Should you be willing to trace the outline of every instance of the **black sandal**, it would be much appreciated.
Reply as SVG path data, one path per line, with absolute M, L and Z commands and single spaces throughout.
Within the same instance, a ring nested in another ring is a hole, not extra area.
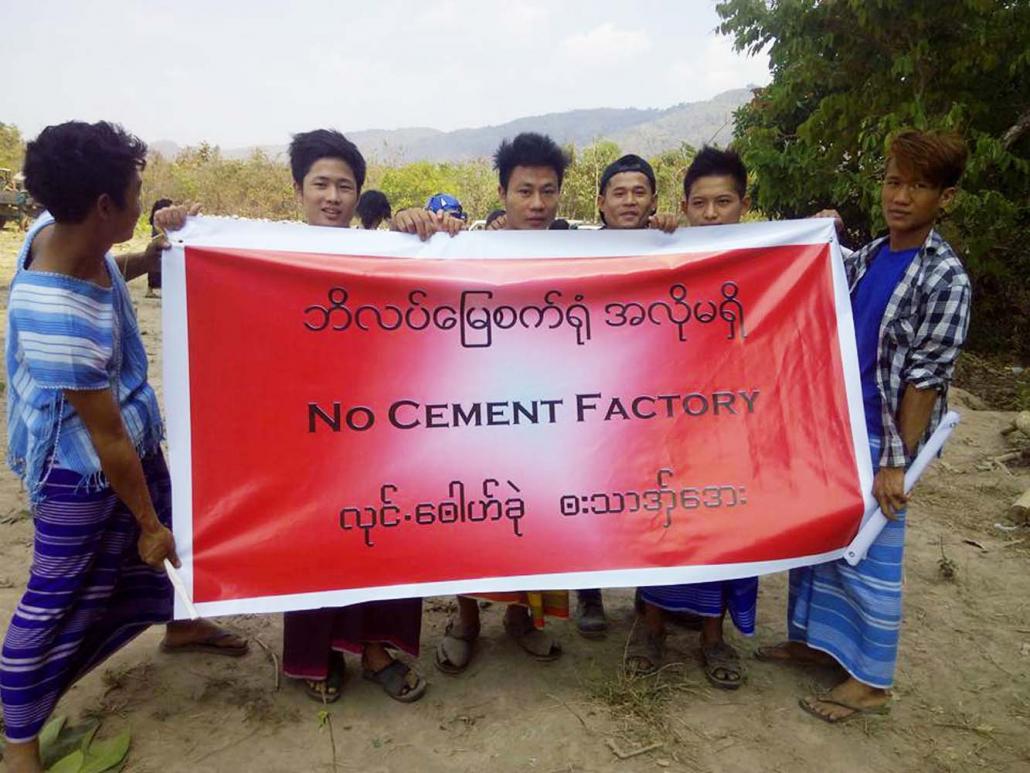
M 665 635 L 656 635 L 642 625 L 637 627 L 627 648 L 624 660 L 624 670 L 628 676 L 646 676 L 656 673 L 663 664 L 665 657 Z
M 417 701 L 425 693 L 427 686 L 426 680 L 409 666 L 401 661 L 394 659 L 389 665 L 378 671 L 373 671 L 367 668 L 363 669 L 363 677 L 368 680 L 380 685 L 387 694 L 393 699 L 403 703 L 409 703 Z M 414 674 L 417 678 L 415 685 L 411 685 L 408 681 L 409 674 Z
M 321 704 L 335 703 L 340 698 L 346 671 L 344 658 L 341 653 L 334 651 L 330 656 L 328 674 L 326 680 L 319 680 L 303 679 L 304 693 L 312 700 Z
M 745 679 L 745 669 L 736 650 L 724 641 L 709 645 L 702 645 L 701 652 L 705 668 L 705 674 L 711 684 L 722 689 L 734 690 L 739 688 Z

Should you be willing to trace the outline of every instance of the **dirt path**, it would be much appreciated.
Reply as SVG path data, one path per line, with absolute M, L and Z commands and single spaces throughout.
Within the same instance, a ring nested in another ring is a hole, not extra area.
M 1028 468 L 980 470 L 980 462 L 1007 449 L 1000 432 L 1013 414 L 961 409 L 964 420 L 942 458 L 925 476 L 909 513 L 906 608 L 894 712 L 888 719 L 858 720 L 840 728 L 824 725 L 799 711 L 797 697 L 834 684 L 833 672 L 802 672 L 749 661 L 750 682 L 735 694 L 709 688 L 697 663 L 695 633 L 675 630 L 669 641 L 680 662 L 657 677 L 627 683 L 618 668 L 632 620 L 632 592 L 624 590 L 605 592 L 614 631 L 601 643 L 580 639 L 571 624 L 555 625 L 566 652 L 556 664 L 535 664 L 503 636 L 498 606 L 485 611 L 483 640 L 475 664 L 460 678 L 443 677 L 432 667 L 432 654 L 453 603 L 448 599 L 426 599 L 421 668 L 432 684 L 423 701 L 410 706 L 395 703 L 358 675 L 358 663 L 350 659 L 343 699 L 328 709 L 339 771 L 538 771 L 542 773 L 675 770 L 718 771 L 1026 771 L 1030 763 L 1030 529 L 1008 532 L 996 527 L 1014 496 L 1030 484 Z M 260 647 L 239 661 L 200 656 L 170 656 L 159 653 L 160 630 L 151 630 L 80 682 L 60 703 L 59 714 L 103 717 L 105 733 L 131 728 L 133 740 L 127 771 L 332 771 L 331 735 L 318 707 L 286 680 L 276 692 L 273 664 Z M 32 528 L 17 480 L 6 471 L 0 475 L 0 629 L 4 629 L 23 588 L 31 553 Z M 743 650 L 782 638 L 786 595 L 785 576 L 762 579 L 757 640 L 732 639 Z M 160 393 L 160 301 L 142 298 L 146 283 L 138 280 L 132 288 Z M 235 618 L 231 622 L 278 654 L 281 646 L 281 616 Z M 18 237 L 0 231 L 0 310 L 6 311 L 6 290 Z M 625 754 L 659 742 L 665 745 L 626 760 L 619 760 L 608 742 Z M 957 571 L 952 581 L 941 576 L 942 551 Z

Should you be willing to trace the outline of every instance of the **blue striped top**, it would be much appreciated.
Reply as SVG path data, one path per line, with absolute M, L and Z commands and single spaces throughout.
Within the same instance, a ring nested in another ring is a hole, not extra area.
M 64 390 L 114 389 L 128 435 L 142 456 L 158 447 L 164 434 L 156 395 L 147 380 L 148 362 L 127 286 L 111 254 L 105 257 L 112 284 L 110 289 L 66 275 L 26 270 L 25 265 L 33 239 L 44 228 L 54 223 L 51 215 L 44 213 L 31 228 L 21 249 L 9 296 L 6 344 L 8 439 L 8 464 L 23 480 L 34 504 L 42 499 L 42 483 L 52 466 L 80 473 L 92 489 L 106 486 L 99 459 L 85 425 L 64 397 Z

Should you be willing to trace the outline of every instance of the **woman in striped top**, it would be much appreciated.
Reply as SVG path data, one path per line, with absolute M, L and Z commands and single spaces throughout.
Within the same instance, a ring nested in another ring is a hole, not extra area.
M 9 296 L 7 344 L 9 465 L 21 477 L 29 493 L 35 528 L 33 559 L 26 590 L 6 632 L 0 662 L 0 694 L 8 743 L 5 754 L 9 771 L 42 771 L 37 737 L 59 698 L 76 680 L 152 624 L 168 622 L 172 612 L 172 590 L 161 566 L 166 558 L 179 565 L 170 529 L 170 482 L 160 447 L 163 430 L 155 393 L 147 382 L 147 360 L 125 281 L 108 249 L 131 237 L 140 214 L 141 173 L 147 146 L 115 125 L 73 122 L 47 128 L 27 148 L 25 171 L 28 191 L 48 209 L 26 236 Z M 204 621 L 169 624 L 164 644 L 166 651 L 197 649 L 236 655 L 246 652 L 246 642 Z M 129 279 L 155 266 L 162 244 L 155 242 L 143 255 L 129 259 L 124 270 Z

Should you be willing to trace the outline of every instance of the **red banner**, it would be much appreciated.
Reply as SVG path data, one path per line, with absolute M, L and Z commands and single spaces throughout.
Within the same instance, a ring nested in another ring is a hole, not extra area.
M 868 452 L 848 399 L 861 412 L 849 314 L 835 243 L 825 224 L 768 224 L 681 232 L 677 235 L 592 233 L 436 236 L 428 246 L 401 234 L 351 234 L 319 228 L 202 220 L 165 262 L 172 289 L 166 292 L 166 369 L 177 531 L 194 602 L 203 613 L 290 609 L 376 598 L 481 590 L 667 582 L 749 574 L 839 555 L 858 529 L 864 508 L 860 470 L 868 467 Z

